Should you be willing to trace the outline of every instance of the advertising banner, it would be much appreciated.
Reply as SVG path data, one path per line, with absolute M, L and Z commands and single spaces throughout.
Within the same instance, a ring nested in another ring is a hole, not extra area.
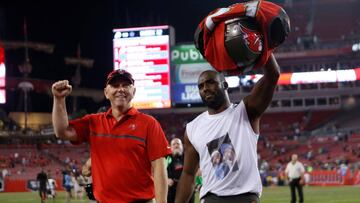
M 27 183 L 27 188 L 32 191 L 37 191 L 38 189 L 38 184 L 37 180 L 28 180 Z
M 4 182 L 2 178 L 0 178 L 0 192 L 4 191 Z
M 197 104 L 202 103 L 198 90 L 197 83 L 199 76 L 203 71 L 213 69 L 210 64 L 206 62 L 206 61 L 198 51 L 193 44 L 186 44 L 182 45 L 174 46 L 171 51 L 172 77 L 172 99 L 173 103 L 178 104 Z
M 199 94 L 197 84 L 175 84 L 174 83 L 172 93 L 173 91 L 173 101 L 175 101 L 178 103 L 185 103 L 187 104 L 200 103 L 202 102 Z

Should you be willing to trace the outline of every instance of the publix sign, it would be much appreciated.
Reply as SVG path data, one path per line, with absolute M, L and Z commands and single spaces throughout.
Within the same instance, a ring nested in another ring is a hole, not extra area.
M 196 49 L 194 45 L 190 44 L 188 45 L 182 45 L 174 46 L 171 51 L 171 62 L 174 64 L 179 64 L 198 63 L 202 63 L 206 62 L 200 52 Z
M 172 93 L 172 102 L 180 104 L 189 104 L 200 103 L 202 102 L 199 93 L 197 85 L 197 81 L 199 76 L 203 71 L 207 70 L 212 69 L 211 65 L 204 59 L 200 52 L 196 49 L 194 45 L 189 44 L 178 45 L 173 47 L 171 51 L 171 61 L 173 74 Z

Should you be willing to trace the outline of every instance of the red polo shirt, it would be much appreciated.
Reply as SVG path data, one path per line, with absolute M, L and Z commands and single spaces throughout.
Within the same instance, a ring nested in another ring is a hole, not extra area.
M 88 140 L 90 144 L 92 167 L 92 174 L 95 198 L 102 203 L 114 203 L 131 202 L 139 200 L 148 200 L 155 197 L 154 184 L 151 169 L 151 161 L 165 156 L 171 153 L 171 151 L 160 124 L 152 117 L 143 113 L 138 112 L 135 108 L 131 108 L 119 122 L 112 115 L 111 107 L 107 112 L 87 115 L 80 119 L 70 121 L 70 125 L 75 128 L 78 138 L 77 144 Z

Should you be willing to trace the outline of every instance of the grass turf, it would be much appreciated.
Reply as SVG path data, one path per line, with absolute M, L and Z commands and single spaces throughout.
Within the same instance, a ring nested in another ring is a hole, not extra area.
M 305 199 L 305 203 L 360 203 L 360 186 L 343 186 L 341 187 L 305 187 L 304 190 Z M 269 187 L 264 189 L 263 194 L 261 198 L 261 203 L 290 203 L 290 192 L 288 187 Z M 0 203 L 32 203 L 41 202 L 37 192 L 25 192 L 23 193 L 0 193 Z M 58 195 L 55 201 L 57 203 L 65 203 L 65 192 L 58 192 Z M 82 200 L 84 201 L 72 199 L 70 203 L 84 203 L 89 201 Z M 45 202 L 50 203 L 54 202 L 50 198 Z M 195 201 L 197 203 L 200 201 Z

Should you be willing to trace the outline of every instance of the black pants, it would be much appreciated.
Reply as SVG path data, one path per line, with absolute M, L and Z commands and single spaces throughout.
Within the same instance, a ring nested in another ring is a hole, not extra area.
M 43 187 L 39 187 L 39 195 L 42 199 L 46 199 L 47 193 L 47 191 L 46 186 L 41 186 Z
M 303 195 L 303 187 L 300 183 L 300 178 L 295 178 L 297 179 L 292 179 L 289 184 L 290 185 L 291 195 L 291 203 L 296 203 L 296 191 L 295 191 L 297 188 L 299 199 L 299 203 L 303 203 L 304 200 Z
M 176 184 L 168 188 L 168 190 L 167 203 L 174 203 L 175 200 L 176 190 L 177 185 Z M 191 197 L 191 198 L 188 203 L 194 203 L 194 195 L 195 191 L 192 196 Z
M 85 186 L 85 190 L 87 195 L 90 200 L 96 200 L 93 193 L 93 185 L 91 182 L 90 184 L 86 184 Z
M 258 195 L 254 193 L 246 193 L 237 195 L 227 196 L 218 196 L 212 193 L 208 193 L 202 198 L 204 201 L 204 203 L 260 203 L 260 201 Z

